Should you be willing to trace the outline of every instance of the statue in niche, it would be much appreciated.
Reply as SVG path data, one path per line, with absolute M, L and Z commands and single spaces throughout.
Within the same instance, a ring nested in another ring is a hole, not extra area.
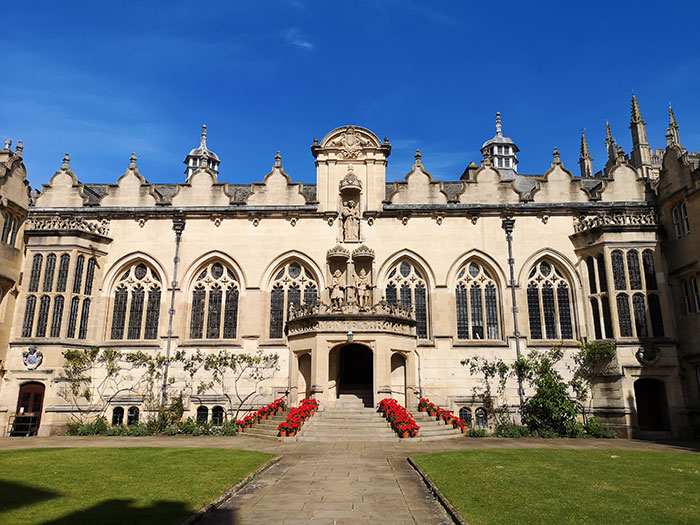
M 349 200 L 345 202 L 341 212 L 341 216 L 343 223 L 343 239 L 346 241 L 359 241 L 360 213 L 354 200 Z
M 329 291 L 331 307 L 332 310 L 339 310 L 342 308 L 342 304 L 344 300 L 344 288 L 342 285 L 342 274 L 340 270 L 336 270 L 333 274 L 330 289 Z
M 366 311 L 372 307 L 371 288 L 372 288 L 369 277 L 365 269 L 363 267 L 355 278 L 355 285 L 358 305 L 361 311 Z

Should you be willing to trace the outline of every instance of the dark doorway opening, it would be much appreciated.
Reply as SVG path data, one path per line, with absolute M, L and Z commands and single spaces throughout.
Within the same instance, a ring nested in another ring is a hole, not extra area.
M 373 407 L 373 353 L 368 347 L 356 344 L 351 344 L 340 348 L 339 359 L 338 394 L 354 394 L 364 402 L 365 406 Z
M 45 388 L 41 383 L 32 382 L 21 385 L 19 392 L 17 407 L 10 434 L 12 436 L 33 436 L 37 434 L 40 424 Z
M 670 426 L 668 408 L 664 383 L 658 379 L 646 378 L 635 380 L 634 387 L 639 427 L 640 431 L 670 431 Z

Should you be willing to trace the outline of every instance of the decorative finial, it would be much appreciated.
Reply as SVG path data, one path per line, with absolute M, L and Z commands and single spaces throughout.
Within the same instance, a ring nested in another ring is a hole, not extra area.
M 581 135 L 580 158 L 583 159 L 588 159 L 592 160 L 592 157 L 590 155 L 589 148 L 587 142 L 587 140 L 585 134 L 585 128 L 583 128 L 582 131 Z
M 640 123 L 644 124 L 637 99 L 633 93 L 632 97 L 631 108 L 631 123 Z
M 614 140 L 612 136 L 611 130 L 610 126 L 609 121 L 606 121 L 606 141 L 613 142 Z
M 135 169 L 136 167 L 137 156 L 136 156 L 135 152 L 132 152 L 130 159 L 130 163 L 129 165 L 130 169 Z
M 281 156 L 280 151 L 277 151 L 275 157 L 275 167 L 281 167 L 281 161 L 282 157 Z
M 421 162 L 422 156 L 422 154 L 421 154 L 419 149 L 416 149 L 416 152 L 414 156 L 416 165 L 421 165 L 422 161 Z
M 207 149 L 206 148 L 207 125 L 202 125 L 201 137 L 200 144 L 203 149 Z
M 496 129 L 497 135 L 502 135 L 502 129 L 500 112 L 497 112 L 496 115 Z
M 675 145 L 680 145 L 679 130 L 671 104 L 669 102 L 669 125 L 666 133 L 666 137 L 668 146 Z
M 4 149 L 6 150 L 10 150 L 10 149 L 12 142 L 10 139 L 6 139 L 4 142 Z
M 70 158 L 68 153 L 66 153 L 63 158 L 63 163 L 62 168 L 65 169 L 69 169 L 70 165 Z
M 389 139 L 388 137 L 384 137 L 384 144 L 387 145 L 389 144 Z
M 313 140 L 313 144 L 314 146 L 318 146 L 319 144 L 319 140 L 318 138 L 314 138 Z
M 21 157 L 24 148 L 22 140 L 19 140 L 16 147 L 16 154 Z
M 561 162 L 560 157 L 560 153 L 557 148 L 556 145 L 552 154 L 553 156 L 553 162 L 556 164 L 560 164 Z
M 670 102 L 669 103 L 669 121 L 671 125 L 677 125 L 673 109 Z

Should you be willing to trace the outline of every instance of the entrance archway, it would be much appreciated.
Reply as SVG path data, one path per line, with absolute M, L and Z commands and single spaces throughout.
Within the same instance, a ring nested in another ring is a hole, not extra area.
M 643 378 L 635 381 L 634 386 L 639 427 L 640 431 L 666 431 L 670 430 L 670 426 L 665 387 L 664 383 L 658 379 L 648 378 Z
M 43 402 L 45 387 L 42 383 L 30 382 L 22 385 L 19 390 L 17 406 L 15 418 L 12 425 L 11 436 L 33 436 L 37 434 L 39 428 L 43 406 Z
M 373 406 L 373 394 L 374 390 L 373 371 L 373 354 L 370 348 L 359 344 L 350 344 L 332 350 L 337 354 L 337 361 L 338 365 L 337 374 L 337 395 L 354 395 L 361 399 L 365 405 L 369 407 Z

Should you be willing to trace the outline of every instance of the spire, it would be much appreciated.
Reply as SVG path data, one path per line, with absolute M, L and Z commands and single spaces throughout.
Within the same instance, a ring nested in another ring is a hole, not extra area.
M 643 121 L 636 96 L 633 93 L 631 104 L 631 123 L 634 124 L 638 123 L 647 124 Z
M 70 168 L 70 158 L 68 153 L 66 153 L 63 158 L 63 162 L 62 169 L 67 170 Z
M 610 142 L 614 142 L 613 136 L 612 135 L 610 126 L 609 121 L 606 121 L 606 143 Z
M 668 146 L 676 145 L 680 146 L 679 133 L 679 129 L 671 104 L 669 104 L 669 126 L 666 133 L 666 138 Z
M 643 119 L 641 114 L 636 96 L 633 93 L 631 105 L 631 121 L 630 126 L 633 148 L 630 157 L 633 168 L 642 169 L 644 173 L 643 176 L 648 176 L 646 172 L 650 168 L 652 163 L 651 152 L 646 135 L 646 124 Z
M 608 164 L 615 163 L 617 157 L 618 151 L 617 153 L 618 147 L 612 135 L 610 124 L 606 120 L 606 137 L 605 144 L 607 152 Z
M 133 170 L 134 169 L 136 169 L 136 165 L 137 157 L 134 151 L 132 154 L 129 160 L 130 160 L 129 168 Z
M 579 162 L 581 175 L 581 178 L 593 178 L 592 163 L 593 158 L 591 157 L 585 134 L 585 127 L 581 133 L 580 156 Z
M 201 137 L 200 142 L 200 147 L 204 150 L 208 149 L 207 148 L 206 143 L 207 127 L 206 125 L 202 125 Z
M 498 136 L 502 136 L 502 129 L 500 112 L 496 112 L 496 132 Z

